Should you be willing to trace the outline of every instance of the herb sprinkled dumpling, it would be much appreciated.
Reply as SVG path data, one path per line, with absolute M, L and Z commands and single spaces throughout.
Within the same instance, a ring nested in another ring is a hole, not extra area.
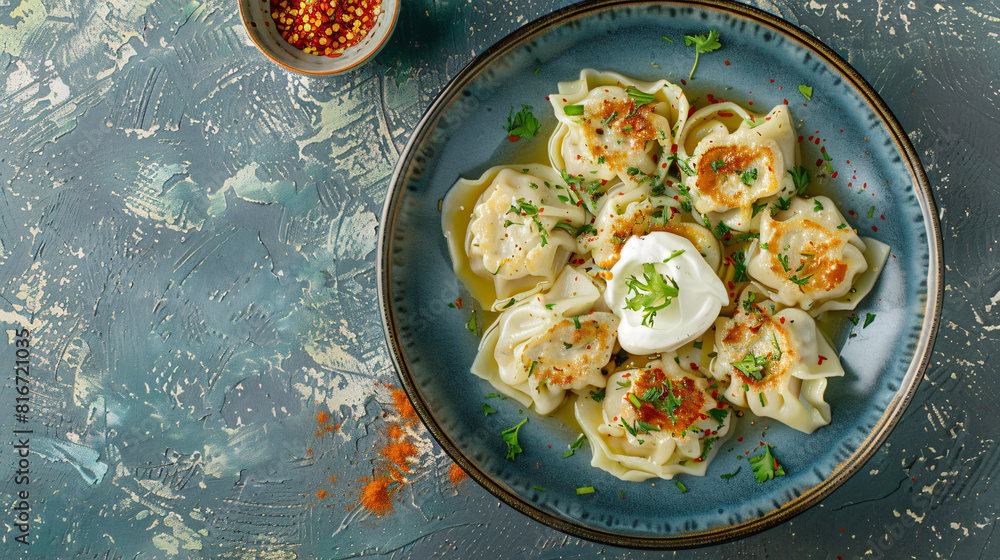
M 557 172 L 546 166 L 530 165 L 493 167 L 477 180 L 459 180 L 449 193 L 442 206 L 444 229 L 456 274 L 473 296 L 485 307 L 493 307 L 498 300 L 505 300 L 515 294 L 534 291 L 543 283 L 551 283 L 575 249 L 577 239 L 564 227 L 574 230 L 585 223 L 586 213 Z M 471 200 L 475 200 L 473 208 L 468 206 Z
M 775 200 L 780 196 L 790 197 L 796 190 L 793 175 L 788 171 L 797 168 L 797 146 L 787 107 L 779 105 L 766 115 L 751 113 L 732 103 L 722 103 L 707 107 L 695 113 L 689 121 L 689 127 L 682 132 L 681 145 L 694 150 L 681 167 L 685 184 L 689 188 L 694 201 L 694 208 L 701 214 L 713 213 L 731 229 L 744 232 L 752 229 L 754 219 L 768 202 Z
M 643 368 L 621 371 L 611 375 L 606 389 L 592 392 L 576 401 L 576 417 L 593 448 L 592 464 L 624 480 L 640 481 L 654 476 L 667 479 L 682 473 L 702 476 L 718 448 L 730 432 L 734 416 L 722 397 L 719 382 L 685 372 L 671 360 L 654 360 Z
M 596 266 L 610 270 L 619 260 L 623 246 L 632 236 L 643 236 L 655 231 L 672 233 L 690 241 L 713 270 L 717 270 L 721 261 L 721 248 L 717 239 L 710 231 L 698 224 L 683 221 L 680 203 L 671 196 L 653 194 L 657 189 L 646 184 L 634 189 L 623 187 L 611 191 L 603 198 L 591 231 L 578 238 L 580 252 L 591 252 Z
M 609 312 L 593 311 L 594 304 L 599 301 L 600 293 L 590 276 L 575 268 L 567 265 L 549 290 L 517 303 L 505 310 L 484 335 L 472 372 L 491 383 L 496 389 L 526 405 L 534 403 L 536 412 L 546 415 L 559 407 L 568 391 L 583 391 L 591 387 L 603 387 L 607 379 L 602 370 L 610 361 L 617 334 L 618 318 Z
M 831 409 L 824 399 L 828 378 L 844 376 L 844 372 L 836 353 L 817 328 L 814 320 L 808 313 L 796 308 L 780 308 L 756 289 L 749 288 L 743 291 L 733 319 L 719 318 L 716 323 L 716 358 L 712 365 L 712 375 L 721 380 L 731 380 L 724 396 L 734 405 L 749 408 L 756 415 L 775 419 L 799 431 L 810 433 L 831 421 Z
M 768 288 L 772 299 L 785 305 L 796 305 L 808 310 L 817 303 L 846 296 L 852 288 L 856 276 L 864 272 L 869 267 L 865 257 L 866 244 L 846 222 L 830 198 L 820 196 L 810 199 L 794 197 L 788 210 L 776 213 L 765 212 L 760 223 L 759 251 L 751 257 L 747 269 L 750 276 Z
M 609 180 L 619 177 L 629 188 L 644 183 L 661 184 L 668 166 L 667 155 L 675 141 L 676 130 L 683 125 L 690 108 L 682 89 L 666 81 L 643 82 L 615 73 L 584 69 L 578 80 L 559 83 L 559 93 L 548 96 L 560 125 L 550 138 L 549 155 L 552 166 L 589 181 L 594 179 Z

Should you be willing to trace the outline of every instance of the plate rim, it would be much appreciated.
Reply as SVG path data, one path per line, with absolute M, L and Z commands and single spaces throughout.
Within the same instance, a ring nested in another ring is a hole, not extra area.
M 930 360 L 939 326 L 943 295 L 943 245 L 937 207 L 922 164 L 909 138 L 888 106 L 870 84 L 847 61 L 817 38 L 789 22 L 758 8 L 724 0 L 584 0 L 554 11 L 533 20 L 502 38 L 474 58 L 444 86 L 429 106 L 411 134 L 394 168 L 381 215 L 376 265 L 378 300 L 383 329 L 397 376 L 420 419 L 451 459 L 479 484 L 497 498 L 533 520 L 576 537 L 608 545 L 644 549 L 676 549 L 708 546 L 742 538 L 778 525 L 811 508 L 858 472 L 884 442 L 897 424 L 914 396 Z M 544 511 L 501 486 L 466 456 L 441 426 L 423 400 L 402 351 L 391 300 L 391 265 L 394 225 L 406 187 L 398 184 L 417 156 L 416 146 L 428 137 L 443 110 L 460 92 L 462 86 L 487 69 L 493 61 L 565 19 L 578 17 L 612 8 L 665 5 L 702 8 L 730 13 L 757 23 L 799 43 L 845 77 L 875 112 L 905 159 L 915 190 L 922 192 L 917 201 L 925 220 L 928 248 L 927 299 L 916 350 L 907 370 L 895 395 L 871 431 L 852 454 L 835 467 L 832 473 L 818 484 L 766 514 L 738 524 L 664 537 L 626 535 L 583 525 Z

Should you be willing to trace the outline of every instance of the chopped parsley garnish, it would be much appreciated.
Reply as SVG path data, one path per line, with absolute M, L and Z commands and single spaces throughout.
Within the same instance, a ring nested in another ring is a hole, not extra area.
M 720 172 L 720 171 L 725 164 L 724 160 L 720 159 L 711 162 L 711 166 L 713 170 L 717 173 Z
M 764 454 L 748 458 L 755 477 L 758 482 L 764 482 L 777 476 L 781 476 L 785 475 L 783 468 L 771 452 L 772 445 L 765 444 Z
M 628 96 L 632 98 L 635 102 L 636 106 L 641 106 L 653 102 L 655 97 L 654 94 L 643 92 L 635 87 L 629 86 L 626 91 Z
M 603 401 L 606 395 L 606 389 L 602 388 L 596 391 L 590 391 L 590 396 L 595 402 L 600 403 Z
M 512 106 L 508 117 L 507 124 L 502 128 L 509 133 L 509 139 L 515 141 L 521 138 L 530 139 L 535 135 L 540 127 L 540 123 L 531 112 L 532 107 L 528 105 L 522 104 L 522 110 L 515 114 Z
M 769 360 L 767 356 L 756 357 L 751 350 L 740 361 L 731 363 L 733 366 L 745 375 L 759 381 L 763 380 L 763 375 L 762 371 L 767 364 Z
M 515 302 L 515 298 L 512 297 L 503 307 L 503 309 L 505 309 L 511 307 Z
M 678 479 L 675 483 L 676 486 L 681 493 L 685 493 L 688 491 L 687 490 L 684 484 L 679 480 Z
M 718 222 L 713 230 L 713 234 L 717 237 L 716 238 L 721 240 L 726 234 L 730 232 L 731 228 L 723 222 Z
M 744 184 L 748 186 L 752 186 L 753 182 L 758 179 L 758 172 L 756 168 L 752 168 L 741 172 L 740 175 L 740 181 Z
M 788 210 L 790 207 L 790 202 L 791 202 L 790 198 L 783 198 L 779 197 L 775 202 L 775 204 L 779 210 Z
M 567 222 L 559 222 L 554 226 L 563 229 L 575 236 L 588 233 L 596 234 L 597 230 L 592 225 L 588 224 L 581 225 L 578 229 Z
M 867 216 L 870 220 L 872 218 L 875 210 L 875 206 L 871 206 L 868 212 Z
M 702 443 L 703 449 L 700 458 L 703 461 L 707 460 L 709 454 L 714 445 L 718 438 L 716 437 L 708 437 L 703 439 Z
M 799 85 L 798 88 L 802 95 L 809 101 L 811 100 L 811 96 L 813 91 L 812 87 L 804 85 Z
M 796 194 L 802 194 L 808 186 L 809 180 L 808 172 L 804 166 L 799 166 L 794 169 L 789 170 L 796 188 Z
M 724 425 L 724 419 L 729 415 L 729 410 L 724 408 L 715 408 L 710 410 L 709 411 L 709 415 L 713 417 L 717 421 L 720 428 Z
M 523 451 L 518 442 L 518 431 L 528 420 L 526 416 L 520 423 L 502 432 L 502 438 L 509 448 L 506 455 L 507 460 L 513 461 L 517 455 Z
M 865 328 L 871 324 L 873 322 L 876 317 L 876 315 L 872 313 L 867 313 L 863 326 L 863 328 Z
M 814 199 L 814 210 L 815 212 L 819 212 L 823 210 L 824 208 L 820 201 L 818 199 Z
M 779 253 L 775 256 L 783 268 L 784 272 L 788 272 L 790 269 L 788 265 L 788 256 L 782 253 Z
M 578 316 L 574 316 L 573 319 L 575 329 L 580 329 L 582 328 L 581 323 Z
M 744 311 L 748 314 L 753 312 L 758 311 L 754 304 L 756 300 L 757 294 L 754 292 L 749 292 L 746 298 L 744 299 L 743 304 Z
M 720 475 L 720 479 L 727 480 L 735 476 L 741 471 L 742 467 L 741 464 L 734 472 Z
M 845 229 L 848 227 L 846 223 L 842 223 L 836 227 L 839 230 Z
M 582 433 L 575 442 L 570 445 L 570 449 L 565 452 L 562 457 L 567 458 L 573 455 L 577 449 L 580 449 L 586 440 L 586 436 Z
M 761 407 L 765 408 L 768 406 L 767 405 L 764 394 L 762 393 L 758 393 L 759 400 L 761 405 Z
M 802 286 L 806 285 L 813 276 L 812 274 L 802 278 L 798 278 L 798 274 L 796 274 L 789 278 L 789 281 L 801 287 Z
M 852 324 L 856 326 L 859 322 L 859 318 L 857 314 L 853 314 L 848 318 L 852 323 Z
M 752 217 L 754 217 L 767 207 L 767 203 L 765 202 L 760 204 L 754 203 L 752 205 Z
M 633 294 L 625 300 L 625 308 L 643 313 L 642 325 L 652 327 L 654 318 L 657 312 L 669 306 L 679 293 L 679 288 L 673 279 L 657 272 L 654 263 L 643 263 L 644 283 L 634 276 L 629 277 L 626 281 L 628 292 Z M 665 263 L 684 252 L 683 250 L 679 250 L 663 261 Z
M 548 303 L 550 304 L 545 304 L 544 306 L 547 310 L 551 310 L 555 307 L 556 303 Z
M 564 105 L 564 111 L 567 116 L 576 116 L 583 115 L 585 109 L 583 105 Z
M 777 340 L 776 333 L 772 330 L 772 344 L 775 348 L 777 352 L 777 356 L 772 358 L 775 361 L 779 361 L 783 353 Z
M 576 491 L 577 495 L 581 495 L 590 494 L 595 492 L 595 490 L 593 486 L 589 486 L 585 487 L 581 487 L 576 489 Z
M 470 319 L 467 324 L 468 330 L 476 336 L 479 337 L 479 332 L 478 327 L 476 321 L 476 313 L 474 309 L 471 313 Z
M 721 47 L 719 40 L 719 32 L 714 29 L 709 31 L 707 36 L 703 35 L 685 36 L 685 46 L 694 46 L 696 50 L 696 58 L 688 79 L 691 80 L 696 69 L 700 54 L 715 51 Z
M 632 125 L 627 125 L 625 126 L 624 126 L 620 129 L 624 132 L 628 132 L 634 130 L 634 126 Z
M 619 389 L 626 389 L 631 387 L 631 380 L 627 380 L 623 382 L 616 382 L 618 386 Z
M 482 408 L 485 416 L 494 413 L 496 413 L 496 410 L 488 404 L 486 403 L 482 403 Z
M 746 257 L 743 248 L 738 251 L 734 252 L 731 256 L 734 273 L 733 280 L 734 283 L 746 282 L 750 280 L 747 271 L 747 266 L 745 262 Z
M 676 163 L 680 171 L 688 175 L 695 175 L 696 173 L 694 169 L 690 167 L 687 161 L 682 159 L 676 153 L 672 153 L 667 156 L 668 165 L 670 163 Z
M 675 42 L 673 40 L 665 36 L 662 36 L 662 39 L 667 41 L 667 42 L 671 43 Z
M 530 216 L 538 229 L 541 240 L 540 246 L 543 247 L 547 245 L 547 230 L 545 229 L 538 216 L 539 212 L 539 208 L 533 204 L 527 201 L 523 198 L 518 198 L 515 203 L 508 209 L 507 214 L 514 213 L 512 214 Z M 510 224 L 509 220 L 505 227 Z
M 545 492 L 546 490 L 546 489 L 537 485 L 533 485 L 533 488 L 538 491 Z
M 537 361 L 532 361 L 529 367 L 528 374 L 526 375 L 530 377 L 534 371 L 538 363 Z
M 495 393 L 488 394 L 483 398 L 488 399 L 496 397 L 502 399 L 500 400 L 505 400 L 506 396 L 498 392 L 493 392 Z
M 573 346 L 573 344 L 565 342 L 563 342 L 564 348 L 567 349 L 567 350 L 572 348 Z

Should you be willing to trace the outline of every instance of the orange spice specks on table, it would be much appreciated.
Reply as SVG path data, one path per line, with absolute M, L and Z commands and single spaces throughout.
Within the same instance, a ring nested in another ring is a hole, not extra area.
M 345 50 L 359 43 L 373 28 L 379 16 L 383 11 L 380 0 L 270 0 L 271 15 L 282 37 L 290 44 L 308 54 L 332 57 L 340 56 Z

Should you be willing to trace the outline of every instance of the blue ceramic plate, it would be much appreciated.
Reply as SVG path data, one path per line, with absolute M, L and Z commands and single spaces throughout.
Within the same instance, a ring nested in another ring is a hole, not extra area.
M 897 121 L 871 87 L 832 50 L 792 25 L 756 9 L 725 2 L 605 2 L 574 5 L 528 24 L 479 56 L 444 89 L 417 127 L 398 164 L 384 210 L 379 260 L 380 300 L 388 341 L 403 385 L 431 433 L 456 462 L 491 493 L 526 515 L 570 534 L 615 545 L 639 547 L 688 547 L 741 537 L 779 523 L 815 504 L 859 469 L 885 439 L 914 393 L 931 352 L 941 300 L 940 236 L 933 200 L 917 156 Z M 452 271 L 441 227 L 439 204 L 458 177 L 475 178 L 492 165 L 517 162 L 534 141 L 543 151 L 546 136 L 510 144 L 502 127 L 512 106 L 533 105 L 546 133 L 555 123 L 545 95 L 556 92 L 556 82 L 575 79 L 583 67 L 614 71 L 642 80 L 667 79 L 680 85 L 688 76 L 695 54 L 682 38 L 712 29 L 720 30 L 722 49 L 702 56 L 693 80 L 683 86 L 692 100 L 710 93 L 764 112 L 787 99 L 802 137 L 803 162 L 812 167 L 822 156 L 814 139 L 819 137 L 837 174 L 822 180 L 817 190 L 834 198 L 858 232 L 889 244 L 893 252 L 874 290 L 856 311 L 864 319 L 869 312 L 877 316 L 868 328 L 845 324 L 835 342 L 847 373 L 826 391 L 833 410 L 833 423 L 808 436 L 773 422 L 743 418 L 734 437 L 722 448 L 704 477 L 680 476 L 688 491 L 682 494 L 672 481 L 624 482 L 592 466 L 588 447 L 565 459 L 562 455 L 577 434 L 558 420 L 522 411 L 513 400 L 489 402 L 498 412 L 485 417 L 481 406 L 492 387 L 469 373 L 479 341 L 467 328 L 472 306 L 457 310 L 447 306 L 464 292 Z M 745 458 L 764 439 L 774 445 L 788 475 L 763 483 L 756 482 Z M 523 454 L 508 462 L 500 433 L 526 417 L 530 420 L 519 432 Z M 812 98 L 807 101 L 797 86 L 812 86 Z M 740 473 L 726 481 L 719 477 L 743 465 Z M 577 488 L 590 486 L 596 492 L 578 496 Z

